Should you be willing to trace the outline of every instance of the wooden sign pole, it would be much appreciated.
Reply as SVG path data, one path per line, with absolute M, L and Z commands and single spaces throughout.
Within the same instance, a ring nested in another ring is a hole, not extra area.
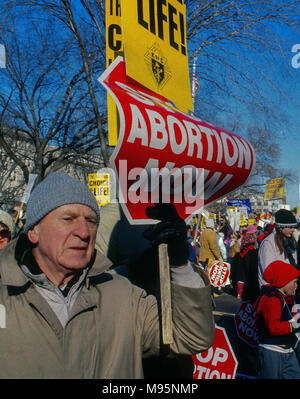
M 159 265 L 160 287 L 161 306 L 162 328 L 162 336 L 163 344 L 169 344 L 173 343 L 172 324 L 172 318 L 171 295 L 171 287 L 170 274 L 169 259 L 167 249 L 167 244 L 159 244 Z

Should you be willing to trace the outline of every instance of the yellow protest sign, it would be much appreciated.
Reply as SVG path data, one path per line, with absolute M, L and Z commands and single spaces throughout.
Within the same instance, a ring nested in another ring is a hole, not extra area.
M 241 215 L 240 218 L 240 226 L 245 226 L 246 224 L 246 220 L 244 215 Z
M 277 199 L 284 198 L 285 180 L 285 178 L 281 177 L 279 178 L 272 179 L 268 181 L 267 181 L 265 189 L 264 201 L 267 201 L 273 199 Z
M 91 190 L 95 197 L 97 201 L 99 206 L 103 206 L 109 203 L 110 201 L 110 177 L 109 173 L 97 173 L 93 174 L 89 174 L 88 177 L 88 185 L 90 190 Z
M 126 68 L 126 74 L 148 88 L 172 101 L 178 109 L 186 113 L 193 110 L 189 73 L 186 37 L 186 10 L 182 0 L 122 0 L 122 29 Z
M 252 225 L 255 224 L 255 219 L 251 218 L 249 219 L 248 220 L 248 225 Z
M 116 57 L 123 54 L 122 22 L 121 21 L 121 0 L 107 0 L 106 3 L 106 63 L 107 67 L 114 61 Z M 115 102 L 112 97 L 108 92 L 107 95 L 108 139 L 108 145 L 112 146 L 116 146 L 118 137 L 119 129 L 119 118 L 117 108 Z

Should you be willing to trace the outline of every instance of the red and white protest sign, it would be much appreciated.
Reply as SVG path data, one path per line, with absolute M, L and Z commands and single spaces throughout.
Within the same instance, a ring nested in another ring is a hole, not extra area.
M 234 379 L 238 364 L 237 360 L 231 346 L 224 328 L 215 325 L 215 338 L 212 346 L 208 350 L 192 356 L 194 366 L 193 379 Z
M 225 130 L 215 127 L 193 116 L 182 113 L 165 98 L 143 87 L 126 75 L 124 59 L 119 56 L 98 79 L 114 98 L 120 115 L 120 130 L 118 142 L 111 159 L 111 165 L 118 177 L 118 187 L 119 201 L 129 222 L 135 224 L 153 223 L 145 214 L 145 209 L 160 199 L 174 204 L 180 216 L 184 219 L 194 213 L 199 213 L 204 206 L 229 193 L 245 183 L 254 167 L 255 157 L 253 149 L 246 140 Z
M 257 306 L 256 302 L 245 301 L 241 303 L 241 304 L 235 315 L 235 324 L 237 333 L 239 337 L 251 347 L 258 347 L 258 330 L 256 326 Z
M 215 287 L 221 287 L 225 286 L 229 276 L 230 272 L 230 264 L 226 262 L 214 261 L 210 266 L 209 273 L 209 277 L 211 284 Z

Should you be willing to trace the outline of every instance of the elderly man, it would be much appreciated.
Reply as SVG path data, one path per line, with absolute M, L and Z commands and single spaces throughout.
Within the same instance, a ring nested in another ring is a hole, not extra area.
M 1 277 L 0 298 L 1 310 L 5 309 L 5 317 L 2 316 L 0 363 L 0 378 L 143 378 L 142 357 L 156 355 L 160 349 L 160 325 L 157 301 L 154 296 L 147 294 L 124 277 L 110 271 L 111 261 L 94 250 L 96 233 L 100 218 L 98 205 L 90 190 L 85 185 L 63 173 L 52 173 L 33 190 L 27 206 L 27 219 L 24 234 L 7 246 L 0 256 L 0 271 Z M 214 336 L 214 326 L 209 282 L 203 273 L 194 271 L 190 264 L 184 264 L 171 268 L 173 301 L 173 331 L 174 341 L 169 350 L 174 353 L 191 354 L 206 350 L 211 346 Z M 169 224 L 166 230 L 163 223 L 159 235 L 163 230 L 172 235 Z

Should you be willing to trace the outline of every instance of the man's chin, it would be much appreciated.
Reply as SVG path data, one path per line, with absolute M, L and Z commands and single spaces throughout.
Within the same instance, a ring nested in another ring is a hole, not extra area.
M 82 270 L 88 266 L 89 262 L 88 258 L 80 259 L 77 257 L 72 258 L 69 258 L 67 262 L 64 262 L 60 264 L 67 270 L 77 272 Z

